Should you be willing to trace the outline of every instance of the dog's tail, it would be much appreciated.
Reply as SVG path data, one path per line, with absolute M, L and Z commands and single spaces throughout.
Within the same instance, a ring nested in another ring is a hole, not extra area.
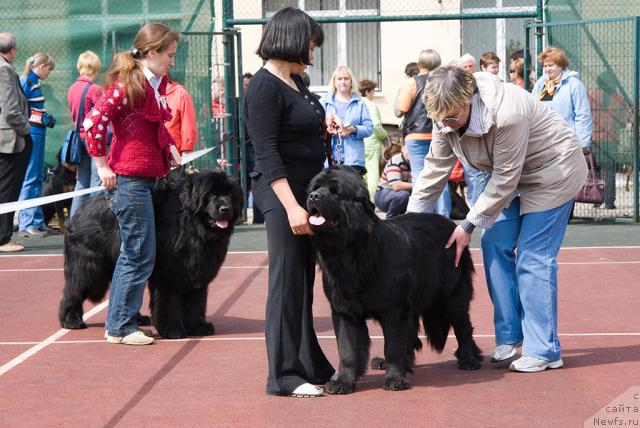
M 437 302 L 425 311 L 422 315 L 423 324 L 427 340 L 433 350 L 440 353 L 444 350 L 451 324 L 446 313 L 446 304 L 443 302 Z

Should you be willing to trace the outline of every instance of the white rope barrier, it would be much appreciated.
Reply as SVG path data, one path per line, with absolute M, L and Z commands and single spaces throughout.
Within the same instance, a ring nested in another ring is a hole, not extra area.
M 26 200 L 0 204 L 0 215 L 29 208 L 40 206 L 73 198 L 73 197 L 80 196 L 100 191 L 105 190 L 105 186 L 97 186 L 95 187 L 69 192 Z M 207 154 L 215 148 L 207 148 L 187 153 L 183 155 L 181 165 L 184 165 Z

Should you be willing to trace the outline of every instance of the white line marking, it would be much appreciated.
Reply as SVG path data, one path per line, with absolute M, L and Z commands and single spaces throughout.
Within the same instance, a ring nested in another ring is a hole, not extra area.
M 0 269 L 0 272 L 44 272 L 59 271 L 63 271 L 63 268 L 27 268 L 25 269 Z M 264 269 L 268 268 L 268 265 L 256 265 L 254 266 L 222 266 L 220 270 L 229 269 Z
M 10 258 L 31 257 L 60 257 L 64 255 L 61 253 L 56 253 L 54 254 L 12 254 L 0 255 L 0 258 Z M 231 251 L 227 253 L 228 255 L 237 254 L 267 254 L 267 251 Z
M 192 341 L 215 342 L 232 342 L 255 341 L 264 341 L 264 336 L 256 337 L 198 337 L 167 340 L 169 339 L 156 338 L 156 341 L 169 343 L 174 342 L 188 342 Z M 613 332 L 609 333 L 560 333 L 559 336 L 566 337 L 635 337 L 640 336 L 640 332 L 618 333 Z M 106 343 L 105 340 L 66 340 L 62 341 L 57 341 L 51 344 L 59 345 L 74 344 L 83 344 Z M 41 343 L 39 342 L 0 342 L 0 346 L 8 346 L 31 345 Z M 495 336 L 491 334 L 474 334 L 474 338 L 494 338 Z M 324 335 L 316 337 L 325 340 L 336 340 L 335 336 Z M 371 339 L 376 339 L 383 340 L 384 336 L 370 336 Z M 449 335 L 448 339 L 454 339 L 455 335 Z M 422 339 L 425 339 L 425 336 L 418 336 Z
M 34 346 L 0 367 L 0 376 L 22 363 L 32 356 L 53 343 L 58 339 L 68 334 L 71 330 L 67 329 L 61 329 L 43 341 L 38 343 Z M 84 314 L 83 318 L 85 321 L 105 308 L 108 304 L 108 300 L 96 306 L 86 313 Z
M 606 265 L 613 264 L 611 265 L 620 264 L 640 264 L 640 261 L 599 261 L 597 262 L 559 262 L 558 265 Z M 63 271 L 63 268 L 34 268 L 30 269 L 0 269 L 0 272 L 40 272 Z M 269 265 L 256 265 L 252 266 L 222 266 L 220 270 L 229 269 L 267 269 Z M 483 267 L 483 263 L 475 263 L 474 267 Z

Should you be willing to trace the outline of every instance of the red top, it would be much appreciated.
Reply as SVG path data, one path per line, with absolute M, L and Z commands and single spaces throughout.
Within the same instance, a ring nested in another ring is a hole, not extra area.
M 77 120 L 78 116 L 82 93 L 84 90 L 87 84 L 91 83 L 91 86 L 87 92 L 84 107 L 84 116 L 87 117 L 102 94 L 102 89 L 97 85 L 88 77 L 80 76 L 70 87 L 67 94 L 68 105 L 74 127 Z M 80 138 L 85 139 L 85 131 L 81 124 L 80 133 Z
M 166 98 L 172 113 L 173 118 L 165 124 L 177 147 L 180 152 L 193 150 L 196 144 L 198 137 L 198 132 L 194 105 L 192 97 L 184 86 L 176 82 L 170 82 L 167 88 Z
M 85 120 L 88 130 L 86 139 L 88 152 L 93 157 L 104 156 L 106 151 L 104 142 L 106 135 L 106 127 L 110 121 L 113 129 L 113 137 L 107 163 L 114 172 L 119 175 L 145 177 L 163 177 L 169 172 L 171 155 L 169 147 L 175 143 L 163 123 L 171 119 L 171 114 L 166 102 L 165 93 L 168 78 L 165 76 L 159 86 L 160 104 L 156 100 L 153 88 L 145 78 L 146 90 L 145 98 L 132 107 L 128 105 L 123 83 L 118 82 L 108 88 Z

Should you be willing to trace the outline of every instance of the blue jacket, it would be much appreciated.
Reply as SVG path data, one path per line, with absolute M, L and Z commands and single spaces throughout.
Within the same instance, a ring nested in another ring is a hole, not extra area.
M 373 123 L 369 114 L 368 109 L 362 99 L 358 95 L 353 95 L 346 108 L 346 113 L 344 118 L 341 117 L 342 121 L 356 127 L 358 131 L 343 139 L 344 149 L 344 165 L 350 165 L 365 166 L 364 138 L 371 136 L 373 132 Z M 332 113 L 336 114 L 335 99 L 335 93 L 328 93 L 320 99 L 321 106 L 323 106 L 327 114 Z M 332 137 L 332 150 L 335 158 L 335 154 L 337 137 Z
M 41 82 L 39 76 L 31 70 L 28 75 L 19 79 L 24 93 L 27 98 L 31 116 L 33 110 L 42 113 L 46 111 L 44 107 L 45 101 L 41 86 Z M 46 133 L 46 127 L 31 124 L 30 129 L 30 134 L 45 135 Z
M 580 80 L 577 72 L 564 69 L 561 80 L 553 96 L 552 101 L 548 102 L 551 109 L 557 113 L 567 122 L 577 135 L 582 147 L 591 147 L 592 125 L 592 118 L 590 106 L 586 89 Z M 544 73 L 537 81 L 532 90 L 532 94 L 538 99 L 541 92 L 548 77 Z

